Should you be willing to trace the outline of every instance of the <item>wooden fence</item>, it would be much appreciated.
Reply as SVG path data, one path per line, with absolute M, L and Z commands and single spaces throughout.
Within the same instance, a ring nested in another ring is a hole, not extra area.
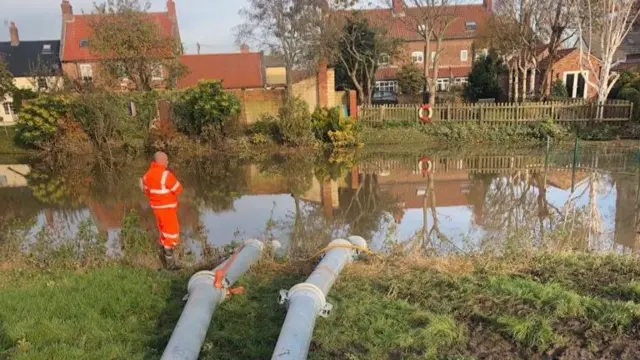
M 633 118 L 633 103 L 616 99 L 603 104 L 570 101 L 566 102 L 500 103 L 448 104 L 434 105 L 432 121 L 474 122 L 492 124 L 515 124 L 525 122 L 533 122 L 551 119 L 564 125 L 594 121 L 618 122 L 629 121 Z M 359 121 L 370 126 L 379 126 L 386 122 L 419 122 L 419 105 L 368 105 L 359 107 Z

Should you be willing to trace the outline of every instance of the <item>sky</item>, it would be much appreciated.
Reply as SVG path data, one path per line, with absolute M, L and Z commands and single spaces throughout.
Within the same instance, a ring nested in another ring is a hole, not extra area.
M 235 52 L 239 49 L 235 44 L 233 28 L 243 22 L 238 12 L 247 5 L 247 0 L 175 0 L 177 8 L 179 25 L 182 39 L 187 53 L 196 53 L 196 43 L 201 43 L 201 53 Z M 60 38 L 61 22 L 60 0 L 0 0 L 0 41 L 9 41 L 9 24 L 12 20 L 17 24 L 21 40 L 54 40 Z M 94 0 L 70 0 L 76 14 L 92 12 Z M 166 0 L 151 0 L 152 6 L 151 11 L 166 11 Z M 386 0 L 361 0 L 365 6 L 378 6 Z
M 200 42 L 202 47 L 202 53 L 226 52 L 233 52 L 237 50 L 232 29 L 242 21 L 238 13 L 241 8 L 246 5 L 246 0 L 175 0 L 177 8 L 179 25 L 182 39 L 187 53 L 196 53 L 196 43 Z M 18 27 L 21 40 L 52 40 L 60 38 L 61 24 L 60 0 L 0 0 L 0 41 L 9 41 L 9 33 L 8 26 L 10 21 L 15 21 Z M 71 0 L 75 13 L 92 12 L 94 0 Z M 166 0 L 152 0 L 152 11 L 166 11 Z

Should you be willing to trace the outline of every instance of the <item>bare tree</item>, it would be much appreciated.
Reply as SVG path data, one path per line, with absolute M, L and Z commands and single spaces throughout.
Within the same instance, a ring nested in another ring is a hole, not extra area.
M 546 10 L 541 13 L 540 29 L 539 32 L 542 40 L 545 44 L 546 56 L 548 60 L 546 66 L 542 71 L 542 80 L 538 95 L 542 98 L 545 95 L 553 80 L 549 78 L 552 69 L 557 60 L 558 52 L 565 43 L 576 35 L 575 23 L 574 19 L 575 15 L 571 6 L 571 0 L 541 0 L 542 5 Z
M 580 54 L 580 71 L 588 71 L 595 75 L 594 81 L 588 75 L 585 79 L 586 83 L 597 90 L 597 99 L 599 104 L 604 104 L 611 90 L 619 78 L 619 74 L 613 70 L 622 60 L 616 59 L 616 53 L 638 17 L 640 9 L 636 0 L 573 0 L 572 4 L 576 12 L 580 17 L 577 22 Z
M 521 45 L 519 37 L 508 35 L 518 33 L 518 25 L 511 17 L 501 14 L 497 14 L 491 18 L 481 37 L 481 43 L 494 50 L 508 69 L 509 82 L 508 89 L 509 100 L 516 102 L 518 101 L 519 78 L 518 59 L 520 55 Z
M 458 7 L 456 5 L 455 0 L 405 0 L 407 5 L 404 14 L 398 14 L 399 18 L 407 29 L 415 32 L 424 43 L 423 54 L 423 67 L 425 76 L 427 80 L 425 87 L 425 93 L 428 87 L 429 97 L 429 103 L 434 104 L 436 95 L 438 73 L 440 57 L 444 48 L 443 43 L 450 27 L 457 18 Z M 391 0 L 387 0 L 387 5 L 392 6 Z
M 245 22 L 235 29 L 237 44 L 250 43 L 268 51 L 282 54 L 286 68 L 287 97 L 292 97 L 293 70 L 301 66 L 309 57 L 309 51 L 317 48 L 314 43 L 319 37 L 325 17 L 326 4 L 316 0 L 248 0 L 248 6 L 239 11 Z

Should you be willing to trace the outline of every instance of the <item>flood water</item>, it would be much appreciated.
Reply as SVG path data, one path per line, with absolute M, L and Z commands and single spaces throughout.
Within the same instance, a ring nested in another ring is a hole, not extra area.
M 170 165 L 185 186 L 179 208 L 182 238 L 187 249 L 198 255 L 204 241 L 213 246 L 221 246 L 248 238 L 277 239 L 287 247 L 321 246 L 332 238 L 353 234 L 364 236 L 375 250 L 386 251 L 395 246 L 411 246 L 437 253 L 449 252 L 502 251 L 510 247 L 536 247 L 550 249 L 631 252 L 640 246 L 640 171 L 637 150 L 632 146 L 616 147 L 610 145 L 557 148 L 517 150 L 492 150 L 462 153 L 447 148 L 428 154 L 395 155 L 366 153 L 357 155 L 355 160 L 337 162 L 309 157 L 275 158 L 254 162 L 222 157 L 193 159 Z M 121 167 L 78 166 L 79 170 L 51 173 L 35 163 L 13 163 L 4 160 L 0 166 L 0 222 L 27 226 L 24 248 L 28 251 L 38 234 L 49 231 L 71 239 L 87 221 L 107 239 L 108 253 L 116 257 L 123 250 L 118 236 L 128 213 L 139 213 L 142 229 L 154 233 L 155 227 L 147 201 L 136 186 L 148 163 L 141 159 Z

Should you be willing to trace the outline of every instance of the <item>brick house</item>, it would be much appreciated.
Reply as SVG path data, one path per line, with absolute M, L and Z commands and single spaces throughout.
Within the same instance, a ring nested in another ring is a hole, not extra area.
M 8 71 L 13 77 L 13 85 L 20 89 L 27 89 L 37 92 L 47 92 L 61 89 L 63 84 L 59 59 L 60 40 L 21 41 L 17 26 L 13 21 L 9 25 L 10 41 L 6 42 L 0 42 L 0 61 L 4 62 Z M 11 94 L 5 94 L 0 100 L 0 126 L 14 125 L 17 116 L 13 98 Z
M 91 52 L 89 40 L 91 33 L 90 21 L 99 15 L 91 14 L 74 15 L 72 6 L 69 0 L 62 0 L 61 6 L 62 20 L 62 27 L 60 59 L 64 75 L 73 81 L 84 81 L 99 82 L 99 70 L 100 56 Z M 180 34 L 177 19 L 176 6 L 174 0 L 166 0 L 167 12 L 151 12 L 147 13 L 150 19 L 158 25 L 161 32 L 164 36 L 175 38 L 180 43 Z M 165 70 L 159 67 L 152 76 L 158 87 L 164 86 Z M 124 83 L 120 85 L 127 86 Z
M 597 74 L 585 69 L 581 72 L 580 69 L 580 51 L 578 48 L 562 49 L 558 51 L 556 60 L 552 68 L 549 72 L 547 82 L 548 85 L 543 94 L 550 95 L 553 84 L 558 80 L 562 80 L 566 87 L 569 97 L 577 99 L 590 99 L 596 96 L 597 92 L 595 88 L 587 84 L 586 79 L 593 83 L 596 81 Z M 548 56 L 544 53 L 540 54 L 541 60 L 538 65 L 538 71 L 541 75 L 536 78 L 536 93 L 539 93 L 540 86 L 542 86 L 542 74 L 544 74 L 546 68 L 550 65 Z M 600 61 L 592 55 L 592 63 L 596 64 Z
M 483 28 L 491 16 L 492 12 L 492 0 L 483 0 L 483 4 L 469 4 L 448 6 L 446 11 L 456 17 L 447 30 L 439 57 L 437 85 L 439 91 L 448 90 L 451 85 L 455 84 L 462 85 L 466 83 L 475 57 L 482 53 L 486 53 L 488 49 L 474 49 L 474 43 L 479 37 Z M 410 14 L 418 9 L 406 6 L 403 0 L 392 0 L 392 7 L 385 9 L 373 9 L 361 10 L 362 15 L 373 24 L 386 28 L 392 36 L 401 39 L 405 42 L 405 48 L 401 59 L 387 63 L 382 63 L 376 75 L 376 90 L 398 92 L 397 73 L 403 65 L 412 62 L 422 68 L 424 61 L 424 42 L 417 33 L 418 25 Z M 431 50 L 431 57 L 435 56 L 435 52 Z

